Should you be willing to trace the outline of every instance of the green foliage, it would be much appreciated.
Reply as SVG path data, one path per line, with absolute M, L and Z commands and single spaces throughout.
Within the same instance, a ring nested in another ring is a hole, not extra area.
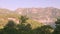
M 14 18 L 19 19 L 17 18 L 21 15 L 14 13 L 5 13 L 7 14 L 3 13 L 5 14 L 0 14 L 0 29 L 2 29 L 2 27 L 6 25 L 8 21 L 8 18 Z
M 54 29 L 53 28 L 47 25 L 44 25 L 36 21 L 32 20 L 31 20 L 24 16 L 21 16 L 20 20 L 22 21 L 21 24 L 17 24 L 17 25 L 12 21 L 8 21 L 8 22 L 4 28 L 0 30 L 0 34 L 52 34 L 52 32 L 50 32 Z
M 35 21 L 31 19 L 28 19 L 27 22 L 28 23 L 30 24 L 32 29 L 34 29 L 38 27 L 44 26 L 42 23 Z
M 48 25 L 44 25 L 44 26 L 39 27 L 35 29 L 33 29 L 34 34 L 52 34 L 53 30 L 53 28 Z
M 15 23 L 11 20 L 10 19 L 6 25 L 6 26 L 10 27 L 14 27 L 15 25 Z
M 29 19 L 25 16 L 21 16 L 20 21 L 21 19 L 21 24 L 24 23 L 26 23 L 26 19 L 27 20 Z
M 51 27 L 52 26 L 46 25 L 41 27 L 41 31 L 45 34 L 52 34 L 53 30 L 53 28 Z
M 5 34 L 17 34 L 17 29 L 16 31 L 15 25 L 13 21 L 9 21 L 3 29 L 2 29 L 0 33 Z
M 58 20 L 54 23 L 56 23 L 56 27 L 54 33 L 55 34 L 60 34 L 60 19 L 56 19 Z

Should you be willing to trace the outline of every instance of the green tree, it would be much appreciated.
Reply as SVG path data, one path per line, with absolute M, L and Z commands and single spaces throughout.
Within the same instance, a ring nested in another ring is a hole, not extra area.
M 20 24 L 25 23 L 27 22 L 25 21 L 29 19 L 25 16 L 21 16 L 21 18 L 19 18 L 21 22 L 22 23 Z
M 53 30 L 53 28 L 48 25 L 44 25 L 44 26 L 39 27 L 32 31 L 35 32 L 32 34 L 52 34 Z
M 6 25 L 3 30 L 3 34 L 17 34 L 18 33 L 16 28 L 15 27 L 15 23 L 12 21 L 8 21 L 8 23 Z
M 54 31 L 54 34 L 60 34 L 60 19 L 56 19 L 58 20 L 54 23 L 56 23 L 56 27 Z
M 27 23 L 26 20 L 28 20 L 28 18 L 26 16 L 21 16 L 21 18 L 19 18 L 21 22 L 20 22 L 20 24 L 17 25 L 18 31 L 20 34 L 29 34 L 30 29 L 31 30 L 30 24 L 26 24 Z M 26 25 L 25 25 L 26 24 Z
M 53 30 L 54 31 L 52 27 L 48 25 L 44 25 L 46 26 L 42 26 L 41 29 L 41 33 L 48 34 L 52 34 Z

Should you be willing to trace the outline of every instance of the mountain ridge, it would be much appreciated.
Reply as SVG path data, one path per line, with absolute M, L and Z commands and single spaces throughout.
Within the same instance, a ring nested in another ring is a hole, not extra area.
M 8 13 L 9 14 L 16 14 L 23 15 L 27 16 L 32 19 L 40 22 L 46 22 L 46 21 L 50 23 L 44 23 L 46 24 L 50 24 L 51 21 L 55 22 L 56 20 L 56 18 L 60 17 L 60 9 L 59 9 L 52 7 L 47 7 L 45 8 L 19 8 L 14 11 L 11 11 L 7 9 L 7 11 L 6 9 L 7 13 L 4 11 L 1 11 L 0 12 L 1 15 L 2 13 L 3 12 L 3 14 L 7 14 Z M 3 10 L 5 10 L 4 8 Z
M 52 25 L 56 23 L 54 23 L 58 17 L 60 17 L 60 9 L 54 8 L 52 7 L 52 8 L 51 7 L 47 7 L 47 8 L 22 8 L 22 9 L 20 8 L 20 9 L 16 10 L 16 13 L 22 14 L 21 15 L 25 15 L 31 18 L 32 19 L 40 22 L 44 22 L 45 24 L 48 24 L 51 25 L 52 24 Z M 53 23 L 53 24 L 52 24 Z

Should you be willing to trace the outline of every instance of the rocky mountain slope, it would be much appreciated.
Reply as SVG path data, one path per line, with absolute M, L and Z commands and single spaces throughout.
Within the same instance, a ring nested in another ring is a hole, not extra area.
M 46 17 L 46 16 L 54 18 L 52 17 L 59 17 L 60 15 L 59 16 L 60 12 L 60 9 L 49 7 L 47 8 L 20 8 L 16 10 L 16 12 L 23 15 L 27 15 L 28 16 L 29 14 L 30 17 L 34 16 L 35 17 L 39 17 L 40 19 L 41 16 Z
M 6 9 L 1 9 L 0 7 L 0 17 L 2 17 L 2 16 L 7 18 L 8 17 L 16 17 L 20 15 L 24 15 L 29 17 L 30 18 L 34 20 L 42 23 L 46 25 L 55 25 L 55 23 L 53 23 L 57 20 L 55 19 L 60 17 L 60 9 L 55 8 L 51 7 L 46 7 L 48 8 L 19 8 L 14 11 L 13 11 Z
M 37 21 L 40 22 L 44 23 L 46 26 L 46 24 L 51 25 L 51 24 L 54 25 L 56 24 L 54 23 L 56 20 L 56 18 L 60 17 L 60 9 L 55 8 L 51 7 L 46 7 L 48 8 L 18 8 L 15 12 L 22 15 L 25 15 L 31 18 L 32 19 Z

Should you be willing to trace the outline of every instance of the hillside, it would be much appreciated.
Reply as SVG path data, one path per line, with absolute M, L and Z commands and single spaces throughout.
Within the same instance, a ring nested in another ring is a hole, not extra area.
M 17 13 L 13 11 L 11 11 L 7 9 L 0 9 L 0 28 L 4 28 L 2 27 L 5 26 L 8 22 L 9 19 L 7 18 L 9 18 L 14 21 L 14 19 L 16 24 L 18 20 L 19 22 L 19 17 L 22 16 Z M 26 21 L 30 24 L 31 24 L 32 29 L 36 28 L 41 26 L 42 25 L 38 22 L 31 19 L 30 19 Z
M 0 22 L 2 22 L 3 22 L 3 19 L 5 23 L 5 19 L 7 22 L 8 18 L 14 18 L 19 19 L 17 18 L 21 15 L 24 15 L 35 21 L 37 21 L 46 25 L 52 25 L 52 26 L 56 24 L 54 23 L 56 20 L 56 18 L 60 18 L 60 9 L 55 8 L 51 7 L 46 7 L 48 8 L 19 8 L 14 11 L 13 11 L 6 9 L 1 9 L 0 7 Z M 2 21 L 1 21 L 1 20 L 2 20 Z M 2 24 L 3 24 L 3 23 L 2 23 Z
M 54 23 L 56 20 L 56 18 L 60 17 L 60 9 L 51 7 L 47 7 L 45 8 L 18 8 L 15 12 L 20 14 L 21 15 L 25 15 L 32 19 L 43 23 L 44 24 L 50 25 L 54 25 Z
M 14 18 L 18 19 L 18 16 L 20 16 L 13 11 L 6 9 L 1 9 L 0 7 L 0 27 L 1 27 L 7 24 L 8 20 L 8 18 Z
M 59 17 L 60 15 L 59 16 L 60 12 L 60 9 L 55 8 L 51 7 L 46 7 L 48 8 L 19 8 L 14 12 L 20 13 L 18 14 L 23 14 L 34 18 L 34 17 L 38 18 L 43 17 L 51 17 L 51 18 L 55 17 Z

